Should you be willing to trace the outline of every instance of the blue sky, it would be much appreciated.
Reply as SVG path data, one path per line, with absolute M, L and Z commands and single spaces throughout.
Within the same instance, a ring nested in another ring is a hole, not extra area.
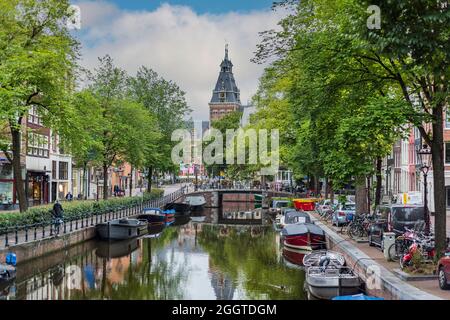
M 110 0 L 109 2 L 116 4 L 119 7 L 123 9 L 140 10 L 153 10 L 160 6 L 163 3 L 168 3 L 172 5 L 185 5 L 191 7 L 196 12 L 201 14 L 204 13 L 223 13 L 231 11 L 238 12 L 247 12 L 253 10 L 270 9 L 273 2 L 273 0 L 167 0 L 163 1 L 159 0 Z

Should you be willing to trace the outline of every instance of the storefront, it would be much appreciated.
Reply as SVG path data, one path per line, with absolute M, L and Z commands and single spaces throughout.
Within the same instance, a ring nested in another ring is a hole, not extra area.
M 49 177 L 46 172 L 34 171 L 27 171 L 27 193 L 29 206 L 34 206 L 43 204 L 47 204 L 49 201 Z
M 14 189 L 14 183 L 12 166 L 5 158 L 0 158 L 0 210 L 5 210 L 14 209 L 15 204 L 16 200 Z

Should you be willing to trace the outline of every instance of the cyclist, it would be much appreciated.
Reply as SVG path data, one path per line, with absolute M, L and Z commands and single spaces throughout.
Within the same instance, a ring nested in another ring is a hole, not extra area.
M 52 215 L 53 213 L 53 222 L 55 226 L 57 231 L 56 235 L 58 236 L 60 231 L 60 226 L 63 222 L 64 214 L 64 210 L 62 206 L 59 201 L 60 200 L 56 200 L 53 206 Z

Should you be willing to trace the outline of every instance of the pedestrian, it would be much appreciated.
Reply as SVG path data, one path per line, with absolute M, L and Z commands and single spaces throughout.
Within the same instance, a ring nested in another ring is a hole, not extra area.
M 57 229 L 57 235 L 59 235 L 60 227 L 59 229 L 60 226 L 63 222 L 64 215 L 64 211 L 62 206 L 59 201 L 60 200 L 56 200 L 53 206 L 52 215 L 53 213 L 53 220 L 54 224 Z
M 68 201 L 72 201 L 73 200 L 73 196 L 70 191 L 69 191 L 66 196 L 65 199 Z

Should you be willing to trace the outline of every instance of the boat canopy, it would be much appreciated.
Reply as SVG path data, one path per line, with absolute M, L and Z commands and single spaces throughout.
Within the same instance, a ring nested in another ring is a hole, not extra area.
M 309 215 L 307 213 L 299 211 L 289 211 L 285 213 L 285 224 L 305 223 L 311 223 L 311 219 Z
M 281 234 L 284 236 L 288 236 L 306 234 L 308 233 L 316 235 L 325 236 L 325 234 L 323 230 L 319 227 L 314 224 L 308 223 L 302 223 L 298 224 L 291 224 L 287 225 L 281 230 Z

